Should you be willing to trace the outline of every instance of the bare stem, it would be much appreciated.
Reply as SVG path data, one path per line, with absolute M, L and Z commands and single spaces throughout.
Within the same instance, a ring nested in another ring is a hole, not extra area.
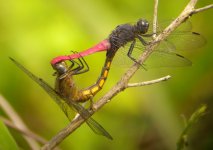
M 172 77 L 169 75 L 166 76 L 161 78 L 160 78 L 148 81 L 141 82 L 137 83 L 131 83 L 127 84 L 127 87 L 126 88 L 134 87 L 145 86 L 158 83 L 164 81 L 166 81 Z
M 13 124 L 15 124 L 17 128 L 21 129 L 19 130 L 24 130 L 30 132 L 30 131 L 24 123 L 19 116 L 12 107 L 3 96 L 0 95 L 0 106 L 5 113 L 7 114 L 10 119 L 11 121 L 12 119 Z M 40 147 L 38 143 L 33 138 L 23 135 L 23 136 L 31 148 L 31 149 L 38 150 L 39 150 L 39 146 Z
M 154 0 L 155 4 L 154 5 L 154 10 L 153 23 L 153 34 L 154 32 L 153 37 L 154 39 L 156 37 L 157 29 L 157 22 L 158 8 L 158 0 Z
M 143 64 L 145 61 L 151 54 L 159 43 L 161 41 L 168 37 L 171 33 L 173 31 L 186 20 L 192 15 L 196 12 L 197 13 L 202 11 L 196 11 L 200 9 L 194 9 L 195 5 L 197 2 L 197 0 L 190 0 L 190 1 L 180 15 L 166 28 L 163 32 L 156 36 L 149 45 L 147 45 L 145 50 L 143 54 L 139 57 L 138 62 L 138 63 L 133 64 L 121 78 L 114 87 L 111 88 L 109 92 L 108 92 L 93 105 L 94 109 L 94 110 L 91 110 L 91 115 L 95 113 L 97 111 L 93 111 L 95 110 L 99 110 L 115 96 L 120 92 L 124 90 L 129 87 L 128 83 L 130 79 L 135 73 L 139 68 L 141 66 L 138 64 Z M 74 119 L 74 122 L 69 124 L 67 127 L 62 130 L 46 144 L 43 148 L 43 150 L 52 149 L 71 133 L 85 121 L 81 116 L 78 116 L 78 117 Z
M 208 5 L 204 7 L 200 8 L 194 10 L 193 14 L 204 11 L 208 9 L 209 9 L 213 8 L 213 4 L 209 5 Z
M 45 144 L 47 141 L 43 138 L 36 134 L 30 131 L 18 128 L 14 123 L 7 119 L 1 116 L 0 115 L 0 120 L 2 120 L 5 124 L 11 128 L 12 128 L 21 133 L 27 136 L 32 138 L 37 141 L 43 144 Z

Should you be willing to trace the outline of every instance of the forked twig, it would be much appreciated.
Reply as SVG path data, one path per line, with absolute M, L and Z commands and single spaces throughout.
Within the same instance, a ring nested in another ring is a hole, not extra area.
M 121 91 L 122 91 L 131 86 L 127 86 L 130 79 L 135 73 L 139 68 L 141 66 L 138 64 L 143 64 L 145 61 L 151 54 L 155 49 L 159 42 L 167 38 L 171 33 L 173 31 L 186 20 L 191 16 L 196 13 L 212 8 L 212 6 L 205 7 L 198 9 L 194 9 L 195 5 L 197 2 L 197 0 L 190 0 L 190 1 L 182 12 L 165 30 L 154 38 L 151 43 L 147 46 L 144 52 L 140 57 L 137 64 L 136 62 L 121 78 L 114 87 L 113 86 L 109 92 L 108 92 L 94 104 L 95 111 L 91 109 L 91 115 L 93 115 L 96 111 L 100 109 Z M 45 145 L 42 149 L 44 150 L 48 150 L 52 149 L 58 144 L 63 141 L 63 139 L 79 127 L 85 120 L 80 116 L 78 116 L 65 128 L 62 130 Z M 143 86 L 143 84 L 140 85 Z
M 159 42 L 167 38 L 171 32 L 175 30 L 178 26 L 190 17 L 196 9 L 194 9 L 194 7 L 197 2 L 197 0 L 191 0 L 180 15 L 161 33 L 147 46 L 145 51 L 144 52 L 140 57 L 138 61 L 140 63 L 136 63 L 122 76 L 120 81 L 107 93 L 97 102 L 93 106 L 97 109 L 99 109 L 105 104 L 113 97 L 119 93 L 120 91 L 124 90 L 130 79 L 139 68 L 140 66 L 137 64 L 143 64 L 145 61 L 155 49 Z

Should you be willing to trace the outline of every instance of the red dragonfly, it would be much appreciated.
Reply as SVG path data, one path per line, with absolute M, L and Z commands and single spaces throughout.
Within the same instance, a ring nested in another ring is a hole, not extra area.
M 19 63 L 15 60 L 11 58 L 12 62 L 31 78 L 33 80 L 42 88 L 46 91 L 51 98 L 59 105 L 62 110 L 66 115 L 70 121 L 73 119 L 72 112 L 72 108 L 83 118 L 91 129 L 97 134 L 102 135 L 112 140 L 112 136 L 97 122 L 92 118 L 91 119 L 91 115 L 89 111 L 79 104 L 79 102 L 84 102 L 91 99 L 102 87 L 106 79 L 109 70 L 105 70 L 102 77 L 98 79 L 98 81 L 93 85 L 85 89 L 79 90 L 76 86 L 72 77 L 75 75 L 83 73 L 88 71 L 89 69 L 88 65 L 87 64 L 83 58 L 82 57 L 77 60 L 79 61 L 70 60 L 71 65 L 69 67 L 66 62 L 62 61 L 62 62 L 56 64 L 54 68 L 56 71 L 54 75 L 56 75 L 56 78 L 55 89 L 54 89 L 43 80 L 44 79 L 39 78 L 32 73 Z
M 104 40 L 99 43 L 91 48 L 78 53 L 79 54 L 74 54 L 63 56 L 59 56 L 55 58 L 51 61 L 52 66 L 62 61 L 66 60 L 70 60 L 89 55 L 98 52 L 105 51 L 107 52 L 106 56 L 108 60 L 112 60 L 118 50 L 123 48 L 121 47 L 128 47 L 124 49 L 128 49 L 127 56 L 136 63 L 137 57 L 148 43 L 143 38 L 150 38 L 154 33 L 149 34 L 148 32 L 149 26 L 149 22 L 144 19 L 139 19 L 136 24 L 126 24 L 118 25 L 112 32 L 107 39 Z M 158 48 L 151 56 L 157 54 L 158 56 L 154 58 L 160 59 L 158 65 L 164 62 L 163 66 L 184 66 L 192 64 L 190 60 L 181 55 L 176 53 L 177 48 L 179 50 L 193 49 L 198 48 L 205 44 L 205 40 L 200 34 L 195 32 L 191 32 L 190 26 L 188 29 L 179 30 L 171 35 L 169 36 L 171 37 L 161 42 L 160 46 Z M 174 37 L 177 39 L 174 41 Z M 172 44 L 175 43 L 175 46 Z M 188 24 L 188 22 L 184 24 Z

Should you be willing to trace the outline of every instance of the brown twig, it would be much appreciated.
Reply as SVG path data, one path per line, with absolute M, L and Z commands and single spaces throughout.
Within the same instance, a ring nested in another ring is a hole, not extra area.
M 122 76 L 120 80 L 115 86 L 111 88 L 111 90 L 104 95 L 101 99 L 94 104 L 95 111 L 91 111 L 91 115 L 95 113 L 96 111 L 100 109 L 121 91 L 125 90 L 128 86 L 128 83 L 130 79 L 135 73 L 139 68 L 141 66 L 138 64 L 143 64 L 145 61 L 151 54 L 155 49 L 159 42 L 163 40 L 171 34 L 171 32 L 175 30 L 179 25 L 189 18 L 192 14 L 200 12 L 199 9 L 194 9 L 195 5 L 197 2 L 197 0 L 191 0 L 179 16 L 161 33 L 158 35 L 156 37 L 146 48 L 146 49 L 143 54 L 142 54 L 138 60 L 138 63 L 136 63 Z M 67 127 L 62 130 L 45 145 L 42 149 L 44 150 L 48 150 L 52 149 L 58 144 L 63 141 L 63 139 L 79 127 L 85 120 L 80 116 L 74 119 Z M 206 7 L 205 10 L 207 10 Z
M 61 130 L 60 130 L 58 134 L 51 139 L 51 141 L 50 141 L 44 145 L 41 149 L 42 150 L 51 150 L 60 143 L 68 136 L 73 132 L 82 124 L 86 121 L 79 115 L 79 116 L 74 118 L 70 123 L 70 124 Z
M 158 83 L 164 81 L 166 81 L 172 77 L 169 75 L 166 76 L 161 78 L 160 78 L 148 81 L 141 82 L 135 83 L 131 83 L 127 84 L 127 87 L 125 88 L 135 87 L 144 86 Z
M 14 129 L 19 132 L 27 136 L 32 138 L 37 141 L 43 144 L 47 143 L 47 140 L 46 140 L 38 135 L 30 131 L 18 128 L 14 123 L 7 119 L 1 116 L 0 117 L 0 121 L 1 119 L 4 123 L 5 124 L 9 127 Z
M 197 9 L 196 8 L 193 12 L 193 14 L 204 11 L 208 9 L 209 9 L 213 8 L 213 4 L 209 5 L 208 5 L 204 7 Z
M 12 107 L 3 96 L 0 95 L 0 106 L 2 109 L 7 115 L 16 127 L 20 129 L 20 130 L 24 130 L 28 132 L 30 132 L 30 131 L 19 116 Z M 23 135 L 24 138 L 27 142 L 31 148 L 31 149 L 35 150 L 39 150 L 40 148 L 40 147 L 36 140 L 32 138 L 25 135 Z

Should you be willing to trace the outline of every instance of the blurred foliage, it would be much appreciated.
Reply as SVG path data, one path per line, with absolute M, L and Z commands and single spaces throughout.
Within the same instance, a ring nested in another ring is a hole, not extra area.
M 0 93 L 4 95 L 31 129 L 46 138 L 49 139 L 68 124 L 68 120 L 47 94 L 25 75 L 13 64 L 9 61 L 8 56 L 14 58 L 34 73 L 41 77 L 53 86 L 54 84 L 53 70 L 49 62 L 54 56 L 69 54 L 71 50 L 81 51 L 90 47 L 108 36 L 111 31 L 119 24 L 136 21 L 139 18 L 147 18 L 151 19 L 153 14 L 153 1 L 137 0 L 105 0 L 99 1 L 89 0 L 85 1 L 75 0 L 55 0 L 51 1 L 45 0 L 21 0 L 17 1 L 9 0 L 0 0 L 0 64 Z M 198 50 L 190 50 L 187 57 L 193 61 L 193 67 L 173 68 L 165 68 L 153 69 L 146 71 L 139 71 L 132 81 L 138 81 L 154 79 L 169 74 L 173 76 L 172 80 L 154 85 L 145 87 L 130 89 L 121 93 L 94 116 L 113 136 L 114 140 L 110 141 L 96 135 L 85 125 L 82 126 L 65 140 L 60 146 L 64 149 L 121 149 L 125 150 L 134 149 L 159 150 L 170 150 L 175 148 L 178 137 L 184 127 L 181 120 L 180 114 L 184 113 L 186 116 L 194 111 L 200 103 L 207 103 L 209 111 L 205 117 L 188 133 L 189 139 L 189 144 L 188 149 L 203 149 L 207 150 L 213 149 L 212 119 L 213 79 L 212 59 L 213 53 L 212 14 L 212 10 L 207 11 L 197 14 L 190 18 L 193 25 L 193 30 L 202 34 L 208 41 L 204 47 Z M 90 66 L 90 72 L 75 77 L 76 81 L 80 88 L 86 87 L 94 83 L 99 75 L 105 57 L 104 53 L 84 57 Z M 159 20 L 173 19 L 181 12 L 188 1 L 183 0 L 177 1 L 169 1 L 163 0 L 159 2 Z M 113 66 L 110 72 L 108 80 L 103 89 L 95 98 L 96 99 L 101 96 L 113 86 L 126 69 L 117 68 Z M 211 3 L 213 1 L 208 0 L 204 1 L 199 1 L 197 7 L 201 7 Z M 21 140 L 16 139 L 23 148 Z
M 181 134 L 177 143 L 177 150 L 181 150 L 184 149 L 185 146 L 188 146 L 188 140 L 187 135 L 189 131 L 192 127 L 192 125 L 193 125 L 198 122 L 198 121 L 206 112 L 207 107 L 208 106 L 204 105 L 202 106 L 194 112 L 193 113 L 190 117 L 188 121 L 186 121 L 186 120 L 183 115 L 183 118 L 185 122 L 185 127 Z
M 0 137 L 0 150 L 17 150 L 19 149 L 17 145 L 12 137 L 9 132 L 7 128 L 1 120 L 0 122 L 0 134 L 1 132 Z

